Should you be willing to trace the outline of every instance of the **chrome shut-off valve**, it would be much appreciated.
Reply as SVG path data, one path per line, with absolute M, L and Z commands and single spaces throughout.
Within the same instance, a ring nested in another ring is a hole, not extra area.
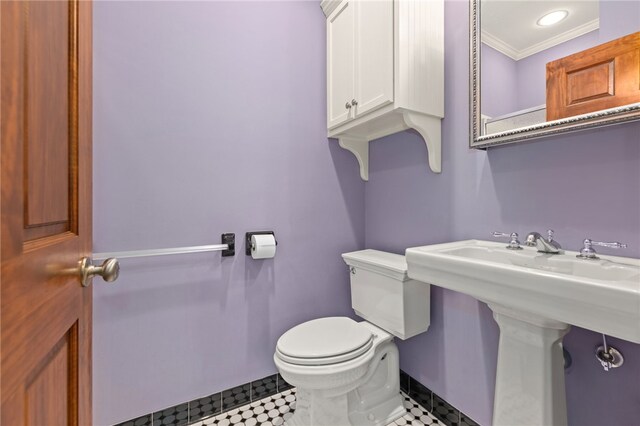
M 609 372 L 608 371 L 613 368 L 617 368 L 623 365 L 624 361 L 624 358 L 621 352 L 617 349 L 607 344 L 606 336 L 603 333 L 603 345 L 598 346 L 595 353 L 596 357 L 605 371 Z

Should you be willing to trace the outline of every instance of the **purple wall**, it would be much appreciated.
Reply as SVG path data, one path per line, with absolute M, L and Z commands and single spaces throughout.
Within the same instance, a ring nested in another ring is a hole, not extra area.
M 95 252 L 197 245 L 218 243 L 221 232 L 235 232 L 238 240 L 236 257 L 222 259 L 219 253 L 212 253 L 121 261 L 122 273 L 116 285 L 95 282 L 94 315 L 94 421 L 98 425 L 112 424 L 277 372 L 271 359 L 277 338 L 295 324 L 320 316 L 351 314 L 348 272 L 339 254 L 364 247 L 364 184 L 359 178 L 356 158 L 326 139 L 325 20 L 317 2 L 95 2 L 94 9 L 94 248 Z M 253 261 L 244 255 L 244 231 L 274 229 L 280 243 L 274 260 Z
M 519 76 L 518 71 L 518 62 L 489 46 L 481 43 L 481 110 L 482 114 L 494 118 L 517 111 L 521 109 L 518 103 L 518 80 Z
M 554 228 L 558 241 L 567 249 L 578 249 L 582 239 L 619 240 L 629 244 L 629 249 L 614 254 L 640 258 L 640 122 L 551 138 L 535 142 L 480 151 L 468 149 L 469 94 L 468 89 L 468 6 L 467 2 L 447 1 L 445 7 L 445 65 L 447 78 L 445 85 L 445 118 L 443 122 L 443 173 L 437 176 L 428 170 L 424 143 L 416 134 L 409 132 L 393 135 L 371 143 L 370 180 L 365 189 L 366 247 L 402 253 L 406 247 L 472 238 L 488 239 L 492 230 L 524 233 Z M 491 422 L 498 338 L 498 328 L 485 305 L 461 294 L 432 287 L 432 324 L 427 333 L 400 343 L 401 367 L 484 426 Z M 574 328 L 565 339 L 565 345 L 572 354 L 574 362 L 566 377 L 569 421 L 571 425 L 636 425 L 640 414 L 640 346 L 617 339 L 609 339 L 625 354 L 625 365 L 617 371 L 604 373 L 592 354 L 601 337 L 593 332 Z

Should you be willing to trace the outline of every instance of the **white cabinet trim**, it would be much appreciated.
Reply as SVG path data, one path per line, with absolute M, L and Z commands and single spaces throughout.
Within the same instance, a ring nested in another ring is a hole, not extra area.
M 363 138 L 352 137 L 348 136 L 342 136 L 338 139 L 340 146 L 354 154 L 358 162 L 360 170 L 360 176 L 364 181 L 368 181 L 369 146 L 369 141 Z
M 341 1 L 342 0 L 322 0 L 320 4 L 320 6 L 322 9 L 326 17 L 330 17 L 328 16 L 337 8 Z
M 415 129 L 423 138 L 426 144 L 428 152 L 429 166 L 434 173 L 441 173 L 441 119 L 437 117 L 422 115 L 413 112 L 407 111 L 403 113 L 405 122 L 409 128 Z

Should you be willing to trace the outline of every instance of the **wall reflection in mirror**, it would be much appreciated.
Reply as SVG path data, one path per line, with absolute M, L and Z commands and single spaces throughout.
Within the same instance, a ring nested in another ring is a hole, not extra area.
M 504 141 L 518 136 L 526 138 L 526 129 L 547 131 L 556 124 L 560 127 L 570 127 L 569 121 L 586 115 L 591 116 L 613 109 L 622 114 L 621 107 L 640 107 L 640 1 L 583 0 L 579 1 L 565 0 L 539 1 L 531 0 L 478 0 L 471 6 L 476 8 L 477 19 L 471 25 L 475 35 L 475 51 L 480 81 L 475 81 L 473 98 L 479 106 L 474 104 L 475 126 L 472 145 L 491 135 L 508 137 L 496 141 Z

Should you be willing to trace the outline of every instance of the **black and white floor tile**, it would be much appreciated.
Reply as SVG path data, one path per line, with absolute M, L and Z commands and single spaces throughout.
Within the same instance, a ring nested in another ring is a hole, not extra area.
M 207 426 L 211 425 L 222 426 L 252 426 L 256 425 L 267 426 L 275 426 L 282 425 L 293 413 L 295 409 L 295 397 L 296 391 L 293 387 L 282 392 L 242 406 L 218 415 L 206 418 L 191 424 L 193 426 Z M 421 426 L 426 425 L 445 426 L 407 395 L 403 393 L 404 403 L 408 413 L 388 426 L 396 426 L 414 425 Z

